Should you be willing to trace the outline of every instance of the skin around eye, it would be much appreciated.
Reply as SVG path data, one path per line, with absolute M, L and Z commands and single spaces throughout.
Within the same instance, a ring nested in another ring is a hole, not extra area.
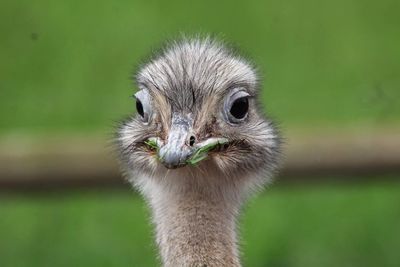
M 150 96 L 147 90 L 143 89 L 142 89 L 135 94 L 136 102 L 136 108 L 137 112 L 140 116 L 140 118 L 144 123 L 148 123 L 151 116 L 152 110 L 151 101 Z
M 229 123 L 233 125 L 238 124 L 243 121 L 244 121 L 248 114 L 249 106 L 249 94 L 242 88 L 237 88 L 233 90 L 226 96 L 223 109 L 223 113 L 225 120 Z

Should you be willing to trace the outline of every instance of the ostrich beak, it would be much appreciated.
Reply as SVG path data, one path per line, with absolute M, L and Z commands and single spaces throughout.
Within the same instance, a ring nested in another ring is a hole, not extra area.
M 158 152 L 159 160 L 168 168 L 172 169 L 184 166 L 186 165 L 186 161 L 190 158 L 194 151 L 194 147 L 191 146 L 190 137 L 191 139 L 192 121 L 188 118 L 184 117 L 180 115 L 174 114 L 172 120 L 171 126 L 169 130 L 167 139 L 165 144 L 161 146 Z
M 169 169 L 173 169 L 187 165 L 195 165 L 206 158 L 208 157 L 208 152 L 221 145 L 228 143 L 228 139 L 224 138 L 210 138 L 198 143 L 196 143 L 193 135 L 191 134 L 192 130 L 192 124 L 191 120 L 180 116 L 173 116 L 172 123 L 165 143 L 158 138 L 151 138 L 145 143 L 158 151 L 158 158 L 163 165 Z

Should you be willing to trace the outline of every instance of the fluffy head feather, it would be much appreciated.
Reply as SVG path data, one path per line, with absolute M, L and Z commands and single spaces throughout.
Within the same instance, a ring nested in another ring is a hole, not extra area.
M 158 55 L 140 69 L 136 76 L 137 87 L 148 94 L 150 110 L 148 121 L 144 121 L 137 115 L 122 123 L 118 131 L 118 144 L 124 168 L 133 182 L 143 187 L 146 179 L 160 180 L 164 177 L 167 170 L 160 161 L 157 149 L 150 147 L 145 141 L 156 137 L 160 146 L 167 143 L 172 125 L 183 117 L 190 135 L 198 144 L 212 138 L 224 138 L 228 143 L 216 147 L 207 153 L 207 158 L 194 166 L 187 165 L 170 171 L 171 175 L 184 177 L 189 184 L 188 179 L 206 180 L 204 173 L 212 170 L 214 181 L 216 176 L 222 180 L 232 182 L 239 179 L 248 179 L 251 187 L 258 186 L 264 183 L 276 167 L 279 148 L 279 138 L 273 123 L 263 115 L 257 104 L 258 80 L 254 67 L 248 62 L 220 43 L 205 37 L 205 39 L 186 39 L 170 44 Z M 238 123 L 231 123 L 227 117 L 227 100 L 236 90 L 244 93 L 248 102 L 248 110 L 245 118 Z M 187 141 L 184 146 L 191 147 Z M 201 185 L 201 180 L 195 183 Z M 213 184 L 212 180 L 206 184 Z

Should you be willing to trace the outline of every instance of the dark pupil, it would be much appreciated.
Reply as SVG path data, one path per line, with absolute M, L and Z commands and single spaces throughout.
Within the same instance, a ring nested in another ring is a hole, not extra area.
M 248 111 L 248 108 L 249 106 L 247 97 L 243 97 L 234 101 L 234 102 L 231 107 L 230 112 L 231 115 L 237 119 L 241 119 L 245 117 Z
M 143 105 L 142 104 L 140 100 L 136 99 L 136 109 L 140 116 L 143 117 L 144 117 Z

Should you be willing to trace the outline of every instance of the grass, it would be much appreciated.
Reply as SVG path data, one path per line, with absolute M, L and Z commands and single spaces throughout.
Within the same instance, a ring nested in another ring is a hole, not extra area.
M 343 187 L 339 186 L 293 187 L 275 187 L 251 201 L 244 213 L 241 230 L 244 265 L 255 267 L 272 266 L 276 267 L 347 266 L 352 267 L 399 266 L 398 248 L 400 244 L 400 231 L 398 226 L 400 222 L 400 184 L 395 184 L 370 185 Z M 0 218 L 0 262 L 2 267 L 86 266 L 158 266 L 147 210 L 143 201 L 135 195 L 125 191 L 76 191 L 74 192 L 25 195 L 14 194 L 1 196 Z
M 266 80 L 262 96 L 266 109 L 281 121 L 284 127 L 309 127 L 315 125 L 365 126 L 371 127 L 398 122 L 400 115 L 400 54 L 399 15 L 400 2 L 396 0 L 371 1 L 357 0 L 320 1 L 316 0 L 294 1 L 259 1 L 253 0 L 235 3 L 231 1 L 198 1 L 194 3 L 182 1 L 97 1 L 3 0 L 0 9 L 0 32 L 2 40 L 0 44 L 0 133 L 17 132 L 90 131 L 107 132 L 116 121 L 134 110 L 134 103 L 130 97 L 134 90 L 129 77 L 140 61 L 164 40 L 180 33 L 215 33 L 239 45 L 260 67 L 260 73 Z

